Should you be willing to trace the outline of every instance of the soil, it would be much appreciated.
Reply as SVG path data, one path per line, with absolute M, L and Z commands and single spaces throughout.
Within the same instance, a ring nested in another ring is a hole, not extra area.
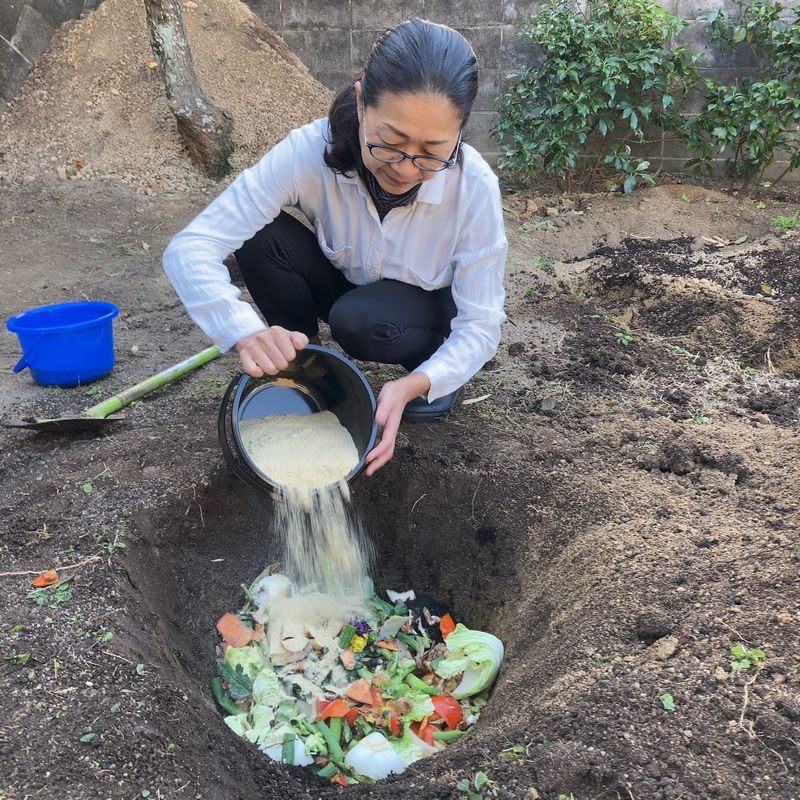
M 499 354 L 466 386 L 454 415 L 438 424 L 403 426 L 396 458 L 372 479 L 361 478 L 353 487 L 356 508 L 379 551 L 378 587 L 419 590 L 439 599 L 467 624 L 492 631 L 506 641 L 507 657 L 490 703 L 473 734 L 385 783 L 347 790 L 362 798 L 458 798 L 457 781 L 485 770 L 499 798 L 740 798 L 798 797 L 798 727 L 800 720 L 798 541 L 798 297 L 800 232 L 776 232 L 770 220 L 796 211 L 796 204 L 767 200 L 764 207 L 705 188 L 667 185 L 626 196 L 586 196 L 566 200 L 507 194 L 509 319 Z M 217 616 L 239 604 L 241 587 L 277 556 L 270 502 L 233 477 L 223 460 L 215 431 L 218 403 L 237 361 L 229 354 L 126 410 L 126 420 L 99 433 L 41 434 L 5 429 L 0 433 L 2 494 L 2 713 L 0 795 L 6 798 L 323 798 L 340 793 L 301 770 L 280 768 L 226 729 L 210 697 Z M 117 303 L 116 366 L 110 376 L 88 387 L 62 390 L 39 387 L 23 374 L 0 373 L 0 416 L 55 415 L 88 405 L 206 346 L 162 275 L 158 256 L 169 237 L 205 204 L 205 195 L 143 196 L 130 187 L 89 181 L 55 181 L 2 190 L 2 315 L 35 305 L 89 297 Z M 71 598 L 39 606 L 27 596 L 33 575 L 52 566 L 70 580 Z M 761 665 L 735 671 L 730 648 L 739 643 L 767 654 Z M 16 337 L 3 333 L 0 354 L 9 368 L 19 355 Z M 376 391 L 392 369 L 362 364 Z

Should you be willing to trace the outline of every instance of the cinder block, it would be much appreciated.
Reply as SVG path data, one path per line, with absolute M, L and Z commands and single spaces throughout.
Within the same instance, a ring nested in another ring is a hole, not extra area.
M 349 72 L 321 72 L 314 75 L 315 79 L 330 89 L 335 93 L 353 78 L 355 74 Z
M 499 68 L 502 34 L 500 25 L 486 26 L 474 28 L 458 28 L 459 32 L 470 42 L 477 57 L 479 68 L 486 69 Z
M 470 117 L 465 133 L 465 141 L 466 141 L 482 151 L 488 147 L 489 150 L 497 150 L 498 147 L 492 131 L 497 119 L 497 114 L 490 112 L 474 111 Z
M 708 32 L 708 23 L 701 20 L 694 20 L 678 36 L 674 37 L 673 45 L 685 45 L 692 51 L 701 54 L 702 58 L 698 65 L 708 67 L 744 67 L 751 68 L 758 65 L 750 48 L 746 45 L 742 45 L 732 48 L 718 46 L 710 42 Z
M 425 17 L 424 6 L 424 0 L 396 0 L 392 3 L 388 3 L 383 0 L 352 0 L 352 26 L 353 30 L 366 29 L 372 30 L 379 29 L 387 29 L 403 21 L 416 17 Z
M 339 29 L 349 29 L 351 25 L 350 0 L 335 0 L 331 3 L 327 0 L 293 0 L 281 3 L 282 23 L 283 29 L 314 29 L 318 28 Z
M 677 0 L 677 6 L 674 13 L 678 16 L 688 19 L 696 19 L 700 16 L 724 6 L 731 15 L 738 15 L 738 9 L 735 3 L 730 0 Z
M 0 3 L 0 36 L 10 41 L 14 35 L 19 17 L 24 4 L 23 0 L 2 0 Z
M 543 59 L 542 54 L 538 47 L 529 41 L 522 39 L 516 35 L 516 28 L 512 25 L 503 25 L 501 29 L 501 43 L 500 66 L 503 71 L 509 71 L 517 69 L 522 66 L 530 66 L 541 63 Z
M 37 11 L 55 28 L 59 27 L 63 22 L 79 18 L 84 9 L 84 0 L 27 0 L 27 4 L 34 8 Z
M 535 16 L 544 3 L 540 0 L 539 1 L 527 0 L 503 0 L 502 5 L 502 21 L 505 23 L 513 23 L 527 16 Z
M 350 31 L 345 29 L 320 29 L 318 30 L 285 30 L 280 32 L 286 43 L 305 64 L 314 75 L 318 73 L 345 72 L 349 71 L 351 67 L 350 50 Z
M 352 31 L 350 36 L 351 48 L 351 58 L 350 67 L 354 74 L 362 71 L 369 55 L 376 41 L 385 29 L 376 30 L 374 29 L 361 29 Z
M 474 27 L 484 25 L 498 24 L 502 22 L 505 0 L 425 0 L 424 16 L 432 21 L 452 26 Z
M 500 72 L 495 69 L 479 70 L 478 93 L 473 108 L 474 112 L 484 111 L 493 112 L 497 112 L 497 100 L 500 89 Z
M 15 97 L 31 67 L 31 63 L 5 39 L 0 36 L 0 98 L 9 101 Z
M 25 6 L 21 13 L 15 34 L 10 43 L 32 63 L 48 48 L 51 39 L 56 29 L 40 14 L 34 9 L 29 6 Z
M 280 0 L 244 0 L 250 9 L 267 25 L 275 30 L 281 30 L 283 26 Z

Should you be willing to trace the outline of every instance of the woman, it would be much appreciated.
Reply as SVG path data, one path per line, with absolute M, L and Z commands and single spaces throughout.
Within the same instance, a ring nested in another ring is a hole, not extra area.
M 318 340 L 318 318 L 328 321 L 333 339 L 353 358 L 403 365 L 410 373 L 381 387 L 376 415 L 381 440 L 367 457 L 369 476 L 391 459 L 400 422 L 434 419 L 452 408 L 458 390 L 496 352 L 503 320 L 503 272 L 507 248 L 497 179 L 481 156 L 461 140 L 477 90 L 477 60 L 468 42 L 453 29 L 414 18 L 387 31 L 374 46 L 361 78 L 338 92 L 328 116 L 293 131 L 254 166 L 246 170 L 186 228 L 172 239 L 163 256 L 165 270 L 193 319 L 222 349 L 237 348 L 243 370 L 256 377 L 281 371 L 310 340 Z M 267 325 L 230 282 L 223 258 L 234 251 L 246 284 Z M 298 207 L 313 225 L 314 233 L 281 209 L 282 205 Z

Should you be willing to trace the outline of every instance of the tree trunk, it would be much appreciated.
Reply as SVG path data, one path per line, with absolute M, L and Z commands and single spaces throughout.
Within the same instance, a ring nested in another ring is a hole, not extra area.
M 231 115 L 207 100 L 195 73 L 179 0 L 144 0 L 151 46 L 155 59 L 161 67 L 168 103 L 176 119 L 179 132 L 193 162 L 209 176 L 219 180 L 230 171 L 229 158 L 233 150 L 232 132 L 233 122 Z

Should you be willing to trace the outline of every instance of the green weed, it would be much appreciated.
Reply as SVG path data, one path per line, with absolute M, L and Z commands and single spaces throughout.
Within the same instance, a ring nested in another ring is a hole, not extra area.
M 780 215 L 772 220 L 772 225 L 775 227 L 788 230 L 792 230 L 800 228 L 800 211 L 791 216 Z
M 747 670 L 753 667 L 760 669 L 766 656 L 763 650 L 746 648 L 744 644 L 739 643 L 731 647 L 730 651 L 734 658 L 730 663 L 732 669 L 742 671 Z
M 627 347 L 633 343 L 635 338 L 628 324 L 622 324 L 614 335 L 620 345 Z
M 497 789 L 486 773 L 478 770 L 471 782 L 466 778 L 460 780 L 456 786 L 457 790 L 465 795 L 467 800 L 482 800 L 497 796 Z

